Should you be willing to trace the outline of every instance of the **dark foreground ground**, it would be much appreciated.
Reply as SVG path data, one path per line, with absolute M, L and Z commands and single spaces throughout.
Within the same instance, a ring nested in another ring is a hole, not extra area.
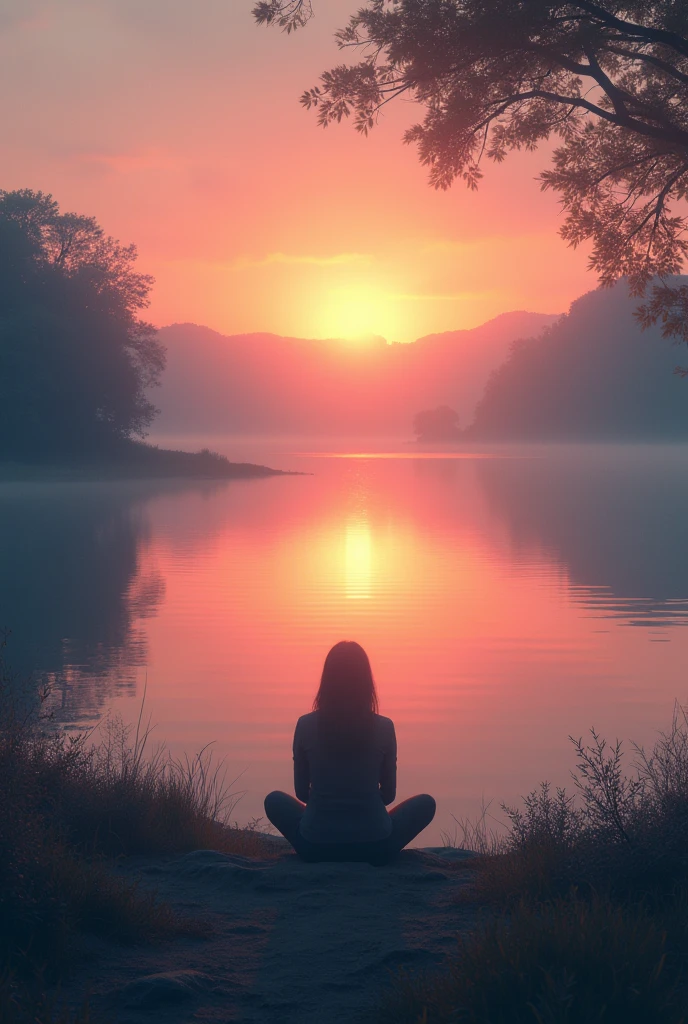
M 262 859 L 203 850 L 173 857 L 129 859 L 125 872 L 141 875 L 143 888 L 153 887 L 178 914 L 202 920 L 208 927 L 207 937 L 178 937 L 153 945 L 125 947 L 107 943 L 89 944 L 65 994 L 76 1010 L 86 995 L 95 1018 L 130 1024 L 152 1021 L 181 1024 L 192 1021 L 235 1022 L 250 1024 L 343 1024 L 366 1020 L 399 969 L 412 972 L 440 967 L 457 948 L 457 933 L 469 933 L 476 917 L 475 904 L 462 898 L 469 889 L 470 874 L 464 865 L 470 854 L 454 850 L 406 850 L 395 864 L 380 869 L 364 864 L 304 864 L 280 844 L 273 855 Z

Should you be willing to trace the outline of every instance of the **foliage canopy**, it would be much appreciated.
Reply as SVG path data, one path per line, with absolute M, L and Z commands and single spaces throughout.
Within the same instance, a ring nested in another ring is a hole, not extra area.
M 475 439 L 501 439 L 587 441 L 592 439 L 621 440 L 685 440 L 688 436 L 688 413 L 684 385 L 670 373 L 675 358 L 671 346 L 662 340 L 656 328 L 649 335 L 642 332 L 633 317 L 633 303 L 620 283 L 611 289 L 595 290 L 573 301 L 569 314 L 547 328 L 540 337 L 514 342 L 507 359 L 493 372 L 476 407 L 473 424 L 467 434 Z M 675 283 L 681 287 L 687 282 L 684 276 Z
M 341 63 L 322 75 L 319 85 L 303 93 L 302 104 L 317 111 L 322 126 L 353 116 L 356 129 L 364 134 L 372 129 L 383 106 L 400 95 L 411 97 L 425 107 L 424 119 L 408 130 L 404 141 L 416 144 L 434 187 L 447 189 L 457 177 L 474 189 L 482 178 L 484 157 L 500 162 L 514 149 L 533 149 L 552 136 L 559 140 L 550 168 L 541 173 L 541 187 L 559 192 L 566 216 L 561 235 L 574 246 L 588 240 L 592 245 L 590 263 L 605 286 L 626 275 L 633 294 L 644 295 L 653 278 L 678 274 L 688 250 L 686 219 L 679 206 L 688 197 L 688 4 L 676 0 L 367 0 L 336 36 L 340 49 L 356 51 L 361 58 L 354 64 Z M 688 287 L 663 283 L 655 287 L 638 314 L 643 325 L 661 321 L 665 335 L 688 341 Z M 289 30 L 304 25 L 313 12 L 310 0 L 264 0 L 254 7 L 255 20 Z
M 458 439 L 461 435 L 459 427 L 459 415 L 455 410 L 445 405 L 441 405 L 435 408 L 420 411 L 415 416 L 413 422 L 413 429 L 419 442 L 449 442 Z
M 6 457 L 49 455 L 59 451 L 98 450 L 109 444 L 143 435 L 157 411 L 146 396 L 146 389 L 158 383 L 164 364 L 164 353 L 153 326 L 140 319 L 139 312 L 146 307 L 153 278 L 135 271 L 136 247 L 123 245 L 105 234 L 94 218 L 62 212 L 50 195 L 25 189 L 0 194 L 0 453 Z

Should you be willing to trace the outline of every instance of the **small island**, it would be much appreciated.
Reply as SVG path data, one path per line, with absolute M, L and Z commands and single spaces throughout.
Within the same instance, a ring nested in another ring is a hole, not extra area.
M 461 439 L 462 433 L 459 427 L 459 415 L 454 409 L 445 405 L 441 405 L 435 408 L 421 411 L 414 416 L 413 429 L 418 443 L 450 443 Z

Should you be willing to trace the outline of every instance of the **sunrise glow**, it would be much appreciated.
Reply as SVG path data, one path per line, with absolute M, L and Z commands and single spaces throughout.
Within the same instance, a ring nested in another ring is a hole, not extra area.
M 287 37 L 257 28 L 248 3 L 199 4 L 190 19 L 158 0 L 148 0 L 145 16 L 135 4 L 44 4 L 40 16 L 9 18 L 0 35 L 0 78 L 6 95 L 22 95 L 21 110 L 9 111 L 4 123 L 3 188 L 33 187 L 52 192 L 63 208 L 95 215 L 109 234 L 138 246 L 141 270 L 156 277 L 149 317 L 157 324 L 196 322 L 228 334 L 263 331 L 298 337 L 354 339 L 378 334 L 392 341 L 409 341 L 428 333 L 471 327 L 512 308 L 557 313 L 593 284 L 583 250 L 572 251 L 556 236 L 561 217 L 555 195 L 541 193 L 536 176 L 542 165 L 542 154 L 518 154 L 504 166 L 487 165 L 485 180 L 476 194 L 459 185 L 444 194 L 433 191 L 412 147 L 401 146 L 400 136 L 416 112 L 409 103 L 389 107 L 368 140 L 358 137 L 348 125 L 324 132 L 298 102 L 299 94 L 339 57 L 332 36 L 351 10 L 350 0 L 327 0 L 306 30 Z M 101 68 L 115 66 L 124 52 L 130 55 L 125 89 L 117 75 L 101 74 Z
M 688 3 L 376 0 L 0 0 L 0 86 L 3 90 L 0 208 L 0 1022 L 172 1019 L 292 1024 L 539 1020 L 684 1021 L 688 947 L 676 910 L 687 897 L 688 659 L 688 318 Z
M 363 285 L 346 288 L 332 289 L 325 297 L 316 318 L 317 333 L 324 337 L 341 338 L 353 344 L 364 344 L 373 336 L 381 336 L 392 340 L 398 337 L 401 329 L 399 302 L 380 291 Z

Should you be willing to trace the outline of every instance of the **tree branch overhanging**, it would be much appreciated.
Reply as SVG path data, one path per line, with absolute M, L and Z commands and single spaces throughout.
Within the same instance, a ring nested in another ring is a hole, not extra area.
M 358 0 L 360 7 L 336 38 L 341 48 L 363 47 L 367 58 L 359 64 L 341 65 L 322 75 L 319 85 L 302 96 L 304 105 L 317 108 L 319 123 L 326 125 L 352 116 L 358 132 L 371 130 L 382 108 L 404 92 L 425 109 L 424 119 L 405 134 L 405 141 L 417 144 L 421 161 L 430 168 L 430 184 L 443 189 L 460 177 L 473 189 L 482 175 L 477 166 L 485 155 L 497 162 L 519 147 L 533 149 L 552 135 L 561 139 L 550 169 L 541 174 L 542 187 L 559 191 L 566 217 L 561 234 L 571 244 L 592 243 L 590 263 L 605 285 L 625 274 L 634 292 L 642 293 L 654 277 L 677 273 L 688 250 L 685 218 L 671 214 L 672 206 L 688 198 L 688 6 L 660 0 L 542 0 L 514 3 L 503 0 L 468 0 L 429 3 L 425 0 Z M 258 21 L 297 28 L 313 13 L 310 0 L 264 0 L 253 9 Z M 676 310 L 688 311 L 688 303 L 675 303 L 663 329 L 679 332 Z M 658 307 L 649 303 L 647 316 L 659 316 Z M 664 286 L 658 301 L 671 302 Z

